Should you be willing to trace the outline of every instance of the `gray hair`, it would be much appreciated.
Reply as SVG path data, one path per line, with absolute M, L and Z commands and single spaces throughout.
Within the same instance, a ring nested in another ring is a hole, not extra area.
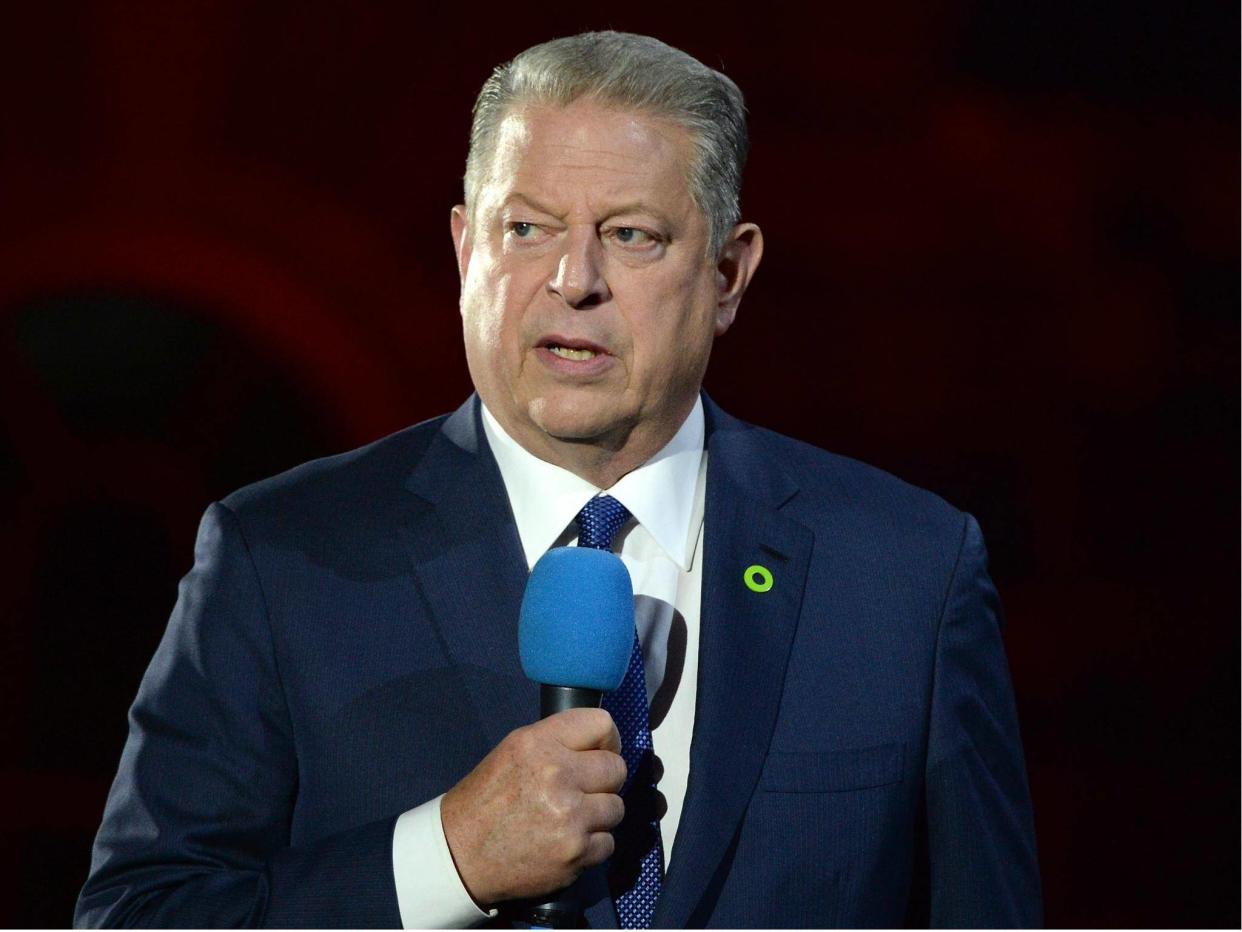
M 688 177 L 691 198 L 708 220 L 712 253 L 717 254 L 740 217 L 739 199 L 742 175 L 749 147 L 742 93 L 731 79 L 683 52 L 651 37 L 603 30 L 556 39 L 527 49 L 509 62 L 496 68 L 483 86 L 475 104 L 465 176 L 465 197 L 468 215 L 473 216 L 476 199 L 492 164 L 498 127 L 511 108 L 525 104 L 568 105 L 581 97 L 642 111 L 670 120 L 690 131 L 695 151 Z

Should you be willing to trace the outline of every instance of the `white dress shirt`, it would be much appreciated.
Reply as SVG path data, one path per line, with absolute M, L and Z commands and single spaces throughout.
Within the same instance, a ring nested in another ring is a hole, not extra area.
M 636 625 L 643 648 L 654 752 L 664 769 L 657 786 L 668 806 L 660 824 L 667 864 L 672 854 L 687 784 L 697 676 L 706 467 L 704 413 L 699 399 L 678 432 L 654 457 L 603 491 L 567 470 L 533 456 L 509 436 L 483 405 L 483 429 L 502 476 L 529 570 L 550 547 L 576 544 L 575 517 L 588 500 L 604 491 L 624 504 L 633 517 L 619 532 L 613 546 L 630 572 L 635 596 Z M 495 914 L 482 911 L 470 897 L 458 875 L 443 832 L 439 797 L 404 813 L 396 822 L 393 841 L 393 862 L 398 902 L 403 928 L 449 928 L 470 926 Z

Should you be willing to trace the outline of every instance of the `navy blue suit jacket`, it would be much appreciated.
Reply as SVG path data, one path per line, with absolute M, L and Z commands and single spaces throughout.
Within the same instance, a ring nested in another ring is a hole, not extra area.
M 399 926 L 390 841 L 397 815 L 449 789 L 511 730 L 538 718 L 538 691 L 519 667 L 515 625 L 527 570 L 504 488 L 472 399 L 452 416 L 423 423 L 349 454 L 310 463 L 236 493 L 208 509 L 176 607 L 130 713 L 130 731 L 75 916 L 78 925 Z M 1029 796 L 996 599 L 976 521 L 935 497 L 871 468 L 738 421 L 707 402 L 708 468 L 699 675 L 688 790 L 655 926 L 1024 926 L 1041 922 L 1040 891 Z M 616 917 L 598 869 L 583 876 L 591 925 L 615 925 Z M 743 570 L 754 563 L 769 567 L 775 584 L 762 594 L 744 586 Z

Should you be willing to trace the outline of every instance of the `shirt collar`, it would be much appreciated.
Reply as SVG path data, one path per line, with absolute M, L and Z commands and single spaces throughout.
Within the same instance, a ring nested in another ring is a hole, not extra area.
M 485 405 L 481 404 L 484 430 L 504 482 L 529 568 L 553 545 L 588 500 L 604 490 L 622 503 L 668 556 L 685 571 L 689 570 L 697 534 L 691 534 L 697 483 L 704 449 L 705 425 L 701 397 L 671 440 L 646 463 L 622 477 L 611 489 L 602 490 L 565 469 L 537 458 L 508 435 Z

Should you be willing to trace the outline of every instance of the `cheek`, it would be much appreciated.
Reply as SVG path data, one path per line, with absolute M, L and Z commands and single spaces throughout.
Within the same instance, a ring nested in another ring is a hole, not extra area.
M 493 355 L 503 346 L 506 323 L 512 316 L 511 304 L 513 289 L 512 278 L 503 274 L 488 274 L 482 271 L 476 273 L 473 264 L 463 289 L 462 304 L 463 327 L 466 343 L 475 349 Z
M 539 296 L 549 277 L 548 262 L 526 261 L 519 262 L 498 253 L 489 251 L 485 253 L 476 253 L 471 262 L 462 293 L 462 310 L 466 340 L 492 354 L 508 352 L 520 362 L 524 341 L 535 335 L 526 331 L 535 326 L 528 311 L 538 303 Z
M 643 321 L 637 323 L 635 339 L 642 355 L 647 360 L 648 378 L 656 382 L 667 383 L 698 375 L 710 350 L 715 334 L 714 304 L 709 291 L 702 288 L 695 281 L 670 288 L 661 295 L 659 300 L 646 305 L 652 309 Z

